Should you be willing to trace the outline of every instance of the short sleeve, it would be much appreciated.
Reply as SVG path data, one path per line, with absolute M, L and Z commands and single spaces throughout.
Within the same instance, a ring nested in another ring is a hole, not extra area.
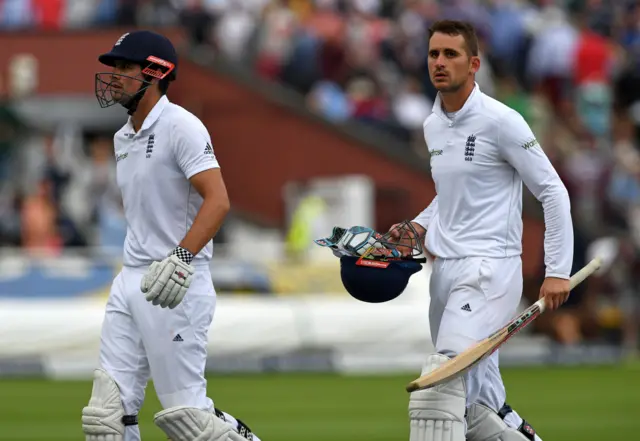
M 206 170 L 220 167 L 215 154 L 211 140 L 206 130 L 195 128 L 191 130 L 175 128 L 175 154 L 177 162 L 184 175 L 189 179 L 196 174 Z

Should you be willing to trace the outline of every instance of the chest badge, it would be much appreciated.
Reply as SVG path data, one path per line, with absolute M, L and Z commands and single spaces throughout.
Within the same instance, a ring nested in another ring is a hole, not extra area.
M 467 139 L 466 143 L 464 157 L 465 155 L 465 161 L 472 161 L 474 156 L 475 150 L 475 146 L 476 136 L 474 135 L 470 135 Z
M 150 158 L 153 150 L 155 139 L 155 134 L 150 134 L 148 140 L 146 150 L 146 158 Z

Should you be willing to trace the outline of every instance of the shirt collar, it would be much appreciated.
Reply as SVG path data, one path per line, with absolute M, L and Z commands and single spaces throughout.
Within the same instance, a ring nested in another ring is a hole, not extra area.
M 138 133 L 142 132 L 149 129 L 158 119 L 166 107 L 170 102 L 167 96 L 163 95 L 155 105 L 146 117 Z M 133 131 L 133 126 L 130 115 L 127 123 Z
M 474 88 L 461 109 L 456 112 L 456 118 L 465 113 L 476 106 L 480 100 L 481 92 L 478 84 L 474 81 Z M 444 110 L 442 106 L 441 96 L 438 91 L 433 107 L 432 111 L 445 120 L 449 120 L 449 118 Z

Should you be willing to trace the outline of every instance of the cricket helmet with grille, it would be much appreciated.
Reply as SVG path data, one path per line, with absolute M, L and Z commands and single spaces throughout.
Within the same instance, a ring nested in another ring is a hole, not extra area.
M 335 227 L 332 236 L 314 241 L 321 246 L 330 247 L 340 259 L 340 272 L 342 283 L 349 294 L 356 299 L 368 303 L 381 303 L 395 299 L 405 290 L 412 275 L 420 271 L 426 259 L 423 255 L 424 234 L 420 235 L 410 221 L 405 221 L 394 226 L 389 232 L 382 234 L 366 227 L 352 227 L 348 229 Z
M 115 67 L 118 61 L 130 62 L 141 66 L 142 70 L 141 75 L 135 78 L 112 72 L 99 72 L 95 74 L 95 93 L 101 107 L 108 107 L 119 103 L 129 110 L 129 114 L 133 113 L 148 87 L 152 85 L 154 79 L 161 81 L 169 82 L 176 79 L 178 60 L 177 53 L 172 43 L 167 37 L 151 31 L 140 30 L 123 34 L 115 43 L 110 52 L 102 54 L 98 57 L 99 62 L 110 67 Z M 114 80 L 118 77 L 132 78 L 140 82 L 140 86 L 136 93 L 132 95 L 122 93 L 124 96 L 117 100 L 113 96 L 113 88 Z

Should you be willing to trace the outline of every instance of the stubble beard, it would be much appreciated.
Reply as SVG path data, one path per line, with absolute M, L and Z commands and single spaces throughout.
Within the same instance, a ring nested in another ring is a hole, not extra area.
M 442 93 L 453 93 L 457 92 L 463 88 L 465 84 L 465 80 L 457 83 L 451 83 L 448 85 L 444 86 L 436 87 L 437 90 Z

